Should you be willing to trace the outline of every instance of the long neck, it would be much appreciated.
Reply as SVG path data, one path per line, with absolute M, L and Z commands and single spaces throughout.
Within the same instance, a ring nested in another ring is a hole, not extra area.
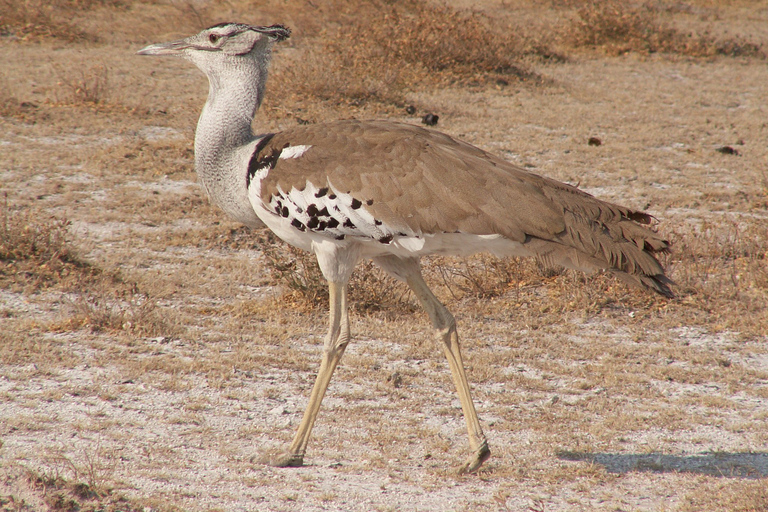
M 249 203 L 246 185 L 247 163 L 242 150 L 255 139 L 250 125 L 262 100 L 267 74 L 267 61 L 260 63 L 250 58 L 229 62 L 208 73 L 209 83 L 209 96 L 199 119 L 195 139 L 195 166 L 201 183 L 214 203 L 236 220 L 249 225 L 256 225 L 260 223 Z

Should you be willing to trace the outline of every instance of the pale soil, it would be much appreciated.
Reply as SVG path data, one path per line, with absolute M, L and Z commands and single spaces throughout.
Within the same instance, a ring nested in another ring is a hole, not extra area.
M 29 344 L 29 355 L 0 360 L 0 496 L 22 496 L 35 510 L 44 509 L 39 495 L 24 478 L 26 469 L 124 494 L 148 510 L 768 510 L 768 348 L 765 335 L 725 329 L 700 316 L 678 313 L 685 303 L 657 301 L 647 310 L 618 303 L 595 314 L 581 310 L 550 311 L 548 304 L 568 297 L 549 295 L 547 287 L 485 300 L 443 295 L 458 319 L 473 394 L 494 454 L 478 476 L 456 477 L 453 470 L 468 454 L 462 414 L 441 349 L 430 340 L 422 313 L 356 315 L 352 327 L 355 338 L 328 390 L 303 469 L 276 469 L 251 462 L 263 450 L 289 441 L 300 418 L 318 366 L 325 315 L 280 308 L 280 291 L 271 285 L 260 249 L 206 202 L 191 173 L 191 141 L 195 118 L 206 93 L 204 78 L 184 63 L 132 56 L 142 44 L 73 49 L 1 43 L 3 71 L 20 99 L 56 101 L 52 65 L 109 62 L 116 107 L 100 109 L 46 106 L 47 117 L 0 119 L 0 190 L 8 192 L 8 203 L 68 218 L 84 258 L 100 268 L 118 269 L 159 298 L 157 306 L 176 334 L 150 336 L 67 328 L 76 291 L 0 289 L 3 329 Z M 768 68 L 763 60 L 731 58 L 696 60 L 679 57 L 583 54 L 566 63 L 534 65 L 547 84 L 412 93 L 411 100 L 441 115 L 438 128 L 540 173 L 576 184 L 599 197 L 651 212 L 676 245 L 709 230 L 755 232 L 766 227 L 765 193 L 768 156 Z M 591 283 L 573 275 L 556 292 L 578 298 Z M 266 123 L 270 130 L 293 122 L 271 113 Z M 737 148 L 739 156 L 716 152 L 724 144 Z M 592 135 L 603 140 L 600 147 L 586 145 Z

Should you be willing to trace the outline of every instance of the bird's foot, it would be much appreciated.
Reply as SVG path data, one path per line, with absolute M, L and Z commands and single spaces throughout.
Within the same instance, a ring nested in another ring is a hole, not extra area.
M 263 464 L 275 467 L 299 467 L 303 465 L 303 454 L 299 453 L 293 453 L 287 450 L 272 450 L 264 452 L 261 456 L 252 458 L 252 462 Z
M 269 460 L 269 465 L 276 467 L 299 467 L 303 465 L 303 455 L 286 452 L 277 455 Z
M 458 474 L 461 475 L 468 474 L 476 472 L 489 457 L 492 455 L 486 440 L 479 446 L 463 466 L 459 468 Z

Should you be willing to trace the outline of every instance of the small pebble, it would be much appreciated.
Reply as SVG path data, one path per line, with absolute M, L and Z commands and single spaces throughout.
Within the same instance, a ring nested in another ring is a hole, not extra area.
M 422 120 L 423 124 L 427 125 L 428 126 L 433 126 L 437 125 L 440 116 L 430 113 L 423 116 Z
M 718 152 L 723 154 L 730 155 L 739 155 L 739 151 L 736 149 L 730 146 L 724 146 L 717 149 Z

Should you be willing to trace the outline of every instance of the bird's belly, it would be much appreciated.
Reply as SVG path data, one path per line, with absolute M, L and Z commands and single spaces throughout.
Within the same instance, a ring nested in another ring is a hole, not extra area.
M 498 256 L 525 256 L 529 255 L 523 244 L 510 240 L 500 235 L 481 235 L 457 232 L 455 233 L 442 233 L 426 234 L 418 236 L 395 237 L 389 244 L 371 244 L 363 254 L 368 257 L 373 257 L 390 254 L 402 257 L 408 257 L 432 255 L 457 256 L 463 257 L 482 252 L 491 253 Z

